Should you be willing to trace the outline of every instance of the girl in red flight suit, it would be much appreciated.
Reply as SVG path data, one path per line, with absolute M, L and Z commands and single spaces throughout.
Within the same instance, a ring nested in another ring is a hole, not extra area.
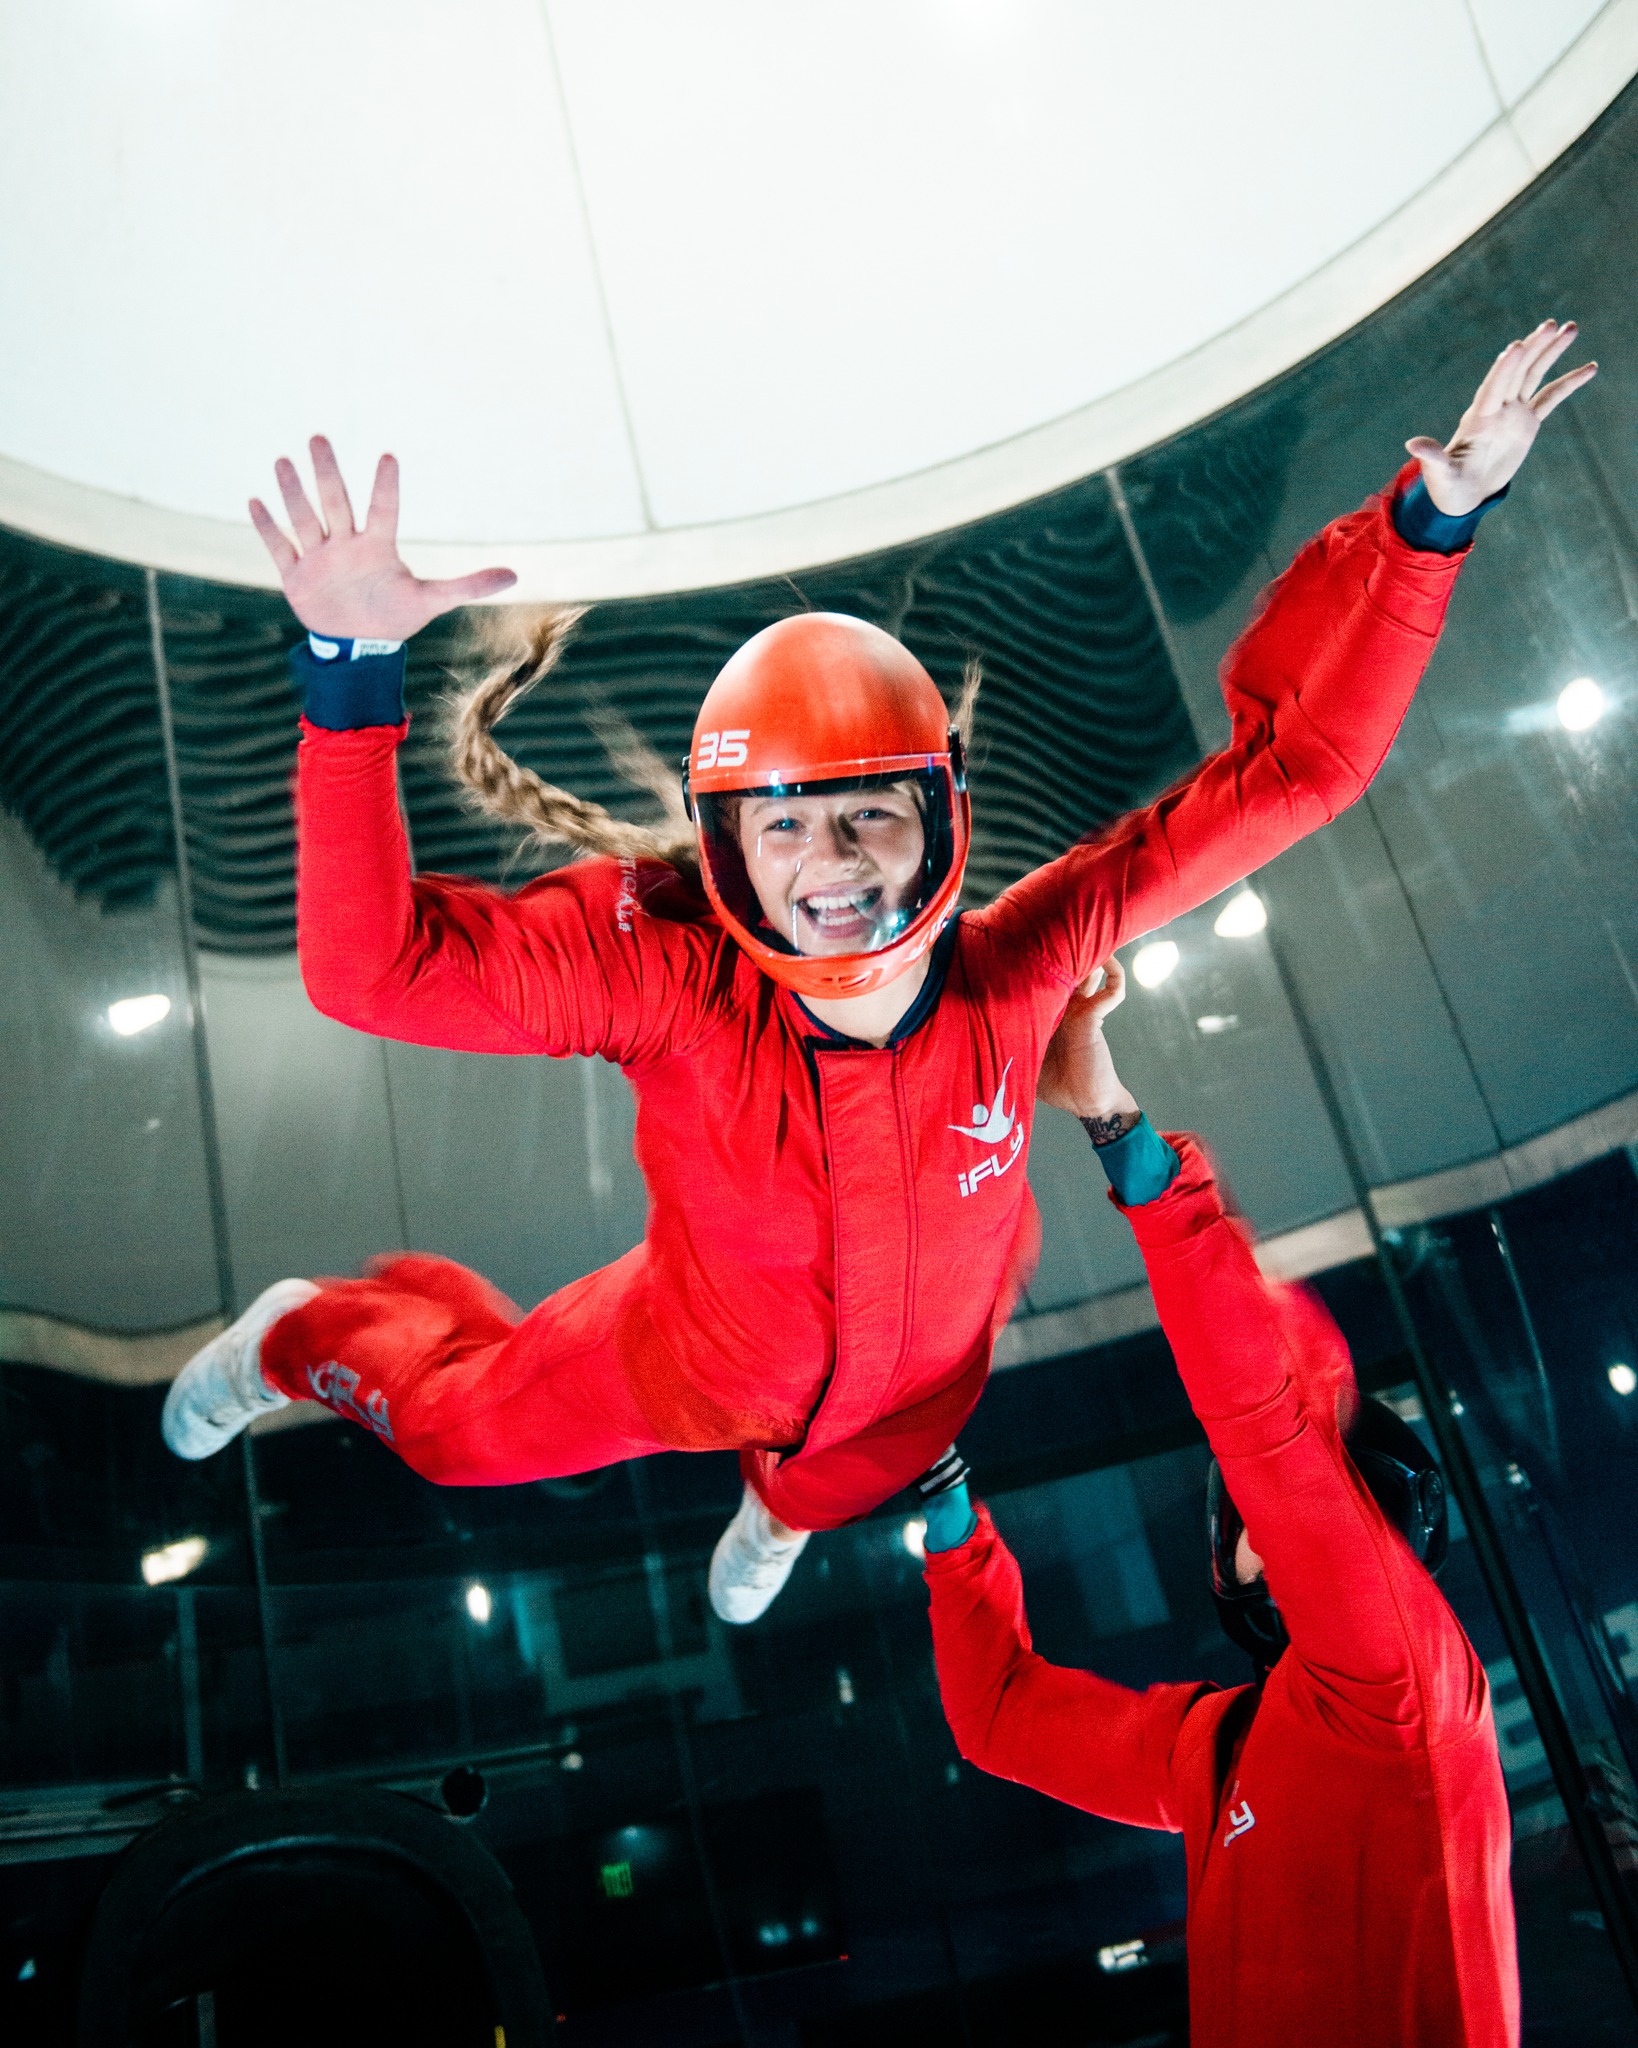
M 1222 671 L 1234 740 L 1157 803 L 1025 879 L 984 910 L 956 915 L 969 829 L 960 747 L 937 689 L 911 653 L 873 626 L 835 615 L 800 615 L 767 628 L 732 657 L 701 705 L 689 762 L 698 865 L 627 854 L 573 862 L 509 896 L 460 879 L 411 873 L 394 772 L 403 725 L 398 642 L 441 611 L 506 586 L 506 570 L 434 585 L 413 579 L 396 554 L 396 465 L 384 457 L 361 532 L 327 443 L 312 444 L 324 524 L 288 462 L 278 470 L 297 545 L 252 505 L 311 646 L 297 653 L 308 695 L 298 769 L 300 950 L 308 994 L 325 1014 L 381 1035 L 479 1053 L 601 1055 L 622 1067 L 637 1098 L 636 1152 L 651 1198 L 644 1242 L 522 1316 L 475 1275 L 438 1257 L 401 1255 L 359 1280 L 279 1283 L 185 1368 L 166 1405 L 166 1439 L 184 1456 L 207 1456 L 263 1408 L 305 1395 L 363 1423 L 429 1479 L 500 1484 L 571 1473 L 663 1449 L 739 1451 L 747 1491 L 713 1563 L 712 1597 L 725 1619 L 752 1619 L 777 1592 L 806 1534 L 863 1514 L 917 1477 L 951 1441 L 983 1389 L 993 1343 L 1036 1258 L 1038 1218 L 1022 1169 L 1036 1074 L 1070 992 L 1113 948 L 1215 895 L 1356 800 L 1382 761 L 1435 643 L 1460 563 L 1438 537 L 1507 485 L 1545 413 L 1585 372 L 1536 388 L 1575 331 L 1549 322 L 1499 356 L 1447 450 L 1423 440 L 1393 490 L 1324 530 L 1274 587 Z M 571 804 L 492 751 L 479 778 L 511 811 L 528 799 L 556 830 Z

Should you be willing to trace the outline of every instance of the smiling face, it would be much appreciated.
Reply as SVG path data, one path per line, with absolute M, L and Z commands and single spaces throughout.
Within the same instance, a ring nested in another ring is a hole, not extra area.
M 803 796 L 749 795 L 740 802 L 737 823 L 741 857 L 765 919 L 801 953 L 820 956 L 870 952 L 892 940 L 918 906 L 924 880 L 926 837 L 920 800 L 911 782 L 882 787 Z

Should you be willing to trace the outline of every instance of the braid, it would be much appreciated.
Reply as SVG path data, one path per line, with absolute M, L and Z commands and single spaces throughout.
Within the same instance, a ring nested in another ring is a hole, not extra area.
M 599 712 L 592 721 L 617 771 L 661 801 L 664 819 L 652 826 L 615 818 L 605 807 L 548 782 L 512 758 L 492 736 L 498 721 L 555 668 L 573 628 L 584 615 L 586 607 L 544 606 L 528 612 L 485 613 L 478 624 L 479 644 L 492 664 L 480 680 L 455 698 L 450 708 L 449 736 L 451 768 L 476 808 L 503 823 L 524 828 L 540 845 L 565 844 L 579 853 L 654 860 L 691 868 L 696 862 L 694 835 L 684 808 L 680 781 L 628 722 L 611 712 Z
M 951 716 L 951 724 L 961 735 L 964 748 L 970 760 L 976 707 L 983 680 L 982 664 L 977 656 L 969 656 L 963 666 L 962 689 L 956 706 Z

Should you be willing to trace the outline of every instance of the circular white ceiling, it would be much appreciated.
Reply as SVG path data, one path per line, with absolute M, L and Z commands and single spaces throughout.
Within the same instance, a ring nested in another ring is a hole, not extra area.
M 270 486 L 272 458 L 328 431 L 362 499 L 377 451 L 401 455 L 411 558 L 440 571 L 500 558 L 521 572 L 525 594 L 600 596 L 720 582 L 841 557 L 979 516 L 1129 453 L 1252 388 L 1379 305 L 1529 182 L 1638 70 L 1638 0 L 1396 0 L 1349 6 L 1263 0 L 699 0 L 11 0 L 0 27 L 0 521 L 106 553 L 241 582 L 272 581 L 243 506 Z

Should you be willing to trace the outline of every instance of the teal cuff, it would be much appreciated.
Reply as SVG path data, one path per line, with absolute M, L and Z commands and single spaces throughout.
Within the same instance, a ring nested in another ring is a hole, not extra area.
M 925 1504 L 926 1530 L 924 1548 L 929 1553 L 944 1552 L 958 1547 L 969 1539 L 977 1525 L 965 1481 L 931 1498 Z
M 405 720 L 404 691 L 406 656 L 402 645 L 388 653 L 357 656 L 356 644 L 381 645 L 387 643 L 356 643 L 352 657 L 320 660 L 306 641 L 290 649 L 289 662 L 292 677 L 302 697 L 304 714 L 313 726 L 340 731 L 401 724 Z
M 1180 1169 L 1179 1154 L 1155 1131 L 1146 1114 L 1140 1114 L 1137 1123 L 1117 1140 L 1093 1147 L 1122 1207 L 1141 1206 L 1163 1195 Z
M 1391 511 L 1398 535 L 1418 551 L 1452 554 L 1471 544 L 1483 515 L 1507 497 L 1511 485 L 1507 485 L 1464 516 L 1440 513 L 1427 490 L 1424 478 L 1419 475 L 1396 500 Z

